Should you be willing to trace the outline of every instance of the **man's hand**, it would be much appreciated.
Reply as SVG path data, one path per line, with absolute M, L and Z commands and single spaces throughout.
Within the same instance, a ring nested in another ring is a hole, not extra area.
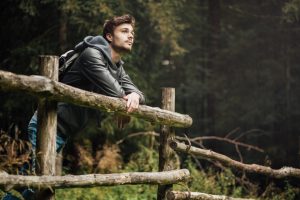
M 123 100 L 124 98 L 127 102 L 126 106 L 127 108 L 127 112 L 129 112 L 129 113 L 133 111 L 139 107 L 139 101 L 140 97 L 137 93 L 133 92 L 129 94 L 128 95 L 123 97 Z

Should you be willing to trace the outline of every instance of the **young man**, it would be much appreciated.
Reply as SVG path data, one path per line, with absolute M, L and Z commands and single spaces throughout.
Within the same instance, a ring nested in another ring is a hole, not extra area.
M 135 21 L 133 17 L 129 15 L 124 15 L 122 16 L 118 16 L 106 21 L 103 30 L 103 36 L 88 36 L 81 42 L 74 47 L 76 51 L 82 52 L 68 72 L 63 77 L 62 82 L 69 85 L 85 90 L 109 96 L 122 98 L 127 101 L 127 111 L 130 112 L 138 108 L 139 104 L 145 101 L 143 94 L 132 82 L 123 67 L 122 55 L 131 51 L 134 40 L 134 27 Z M 58 121 L 57 134 L 57 150 L 59 151 L 65 142 L 66 138 L 83 129 L 87 124 L 89 118 L 93 118 L 97 112 L 96 110 L 61 102 L 58 105 L 57 117 Z M 29 133 L 30 139 L 34 149 L 36 146 L 36 129 L 37 125 L 35 113 L 29 124 Z
M 126 73 L 123 67 L 122 55 L 131 51 L 134 40 L 134 30 L 135 20 L 131 15 L 115 16 L 114 18 L 106 21 L 103 28 L 103 36 L 88 36 L 81 42 L 75 46 L 75 50 L 81 53 L 71 68 L 64 76 L 61 82 L 85 90 L 109 96 L 122 98 L 127 101 L 127 111 L 131 112 L 138 108 L 139 104 L 145 101 L 143 93 L 134 85 L 129 77 Z M 57 134 L 56 149 L 58 153 L 61 150 L 67 139 L 69 137 L 83 129 L 87 124 L 89 118 L 93 118 L 98 111 L 91 109 L 62 102 L 58 103 L 57 122 Z M 36 147 L 37 123 L 37 114 L 35 113 L 30 122 L 28 128 L 29 139 L 35 152 Z M 25 198 L 32 195 L 30 189 L 22 193 Z M 32 168 L 35 169 L 35 162 L 33 158 Z M 8 194 L 6 199 L 12 199 Z

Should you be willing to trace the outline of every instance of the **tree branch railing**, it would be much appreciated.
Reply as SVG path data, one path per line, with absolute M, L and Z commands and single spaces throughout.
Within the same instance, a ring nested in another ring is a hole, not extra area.
M 249 150 L 254 150 L 260 152 L 264 152 L 264 150 L 263 149 L 256 146 L 245 143 L 238 141 L 232 139 L 215 136 L 203 136 L 191 138 L 187 138 L 180 136 L 175 136 L 175 140 L 176 139 L 180 141 L 188 141 L 188 140 L 192 143 L 199 145 L 201 141 L 210 140 L 222 141 L 230 144 L 243 147 Z M 140 132 L 132 133 L 127 135 L 123 138 L 117 141 L 116 144 L 120 144 L 127 140 L 127 139 L 139 136 L 150 136 L 159 137 L 160 134 L 156 132 L 152 131 L 148 131 L 144 132 Z
M 252 199 L 240 198 L 236 198 L 223 195 L 214 195 L 205 193 L 195 192 L 189 192 L 173 191 L 169 191 L 167 195 L 168 200 L 254 200 Z
M 38 176 L 31 176 L 11 175 L 4 172 L 0 173 L 0 186 L 3 188 L 8 189 L 24 187 L 39 188 L 69 188 L 82 187 L 105 186 L 125 185 L 146 184 L 159 184 L 157 185 L 171 184 L 186 181 L 190 179 L 190 172 L 186 169 L 179 169 L 181 170 L 176 170 L 160 172 L 138 172 L 126 173 L 104 174 L 75 175 L 55 176 L 48 175 Z
M 300 169 L 289 167 L 284 167 L 280 169 L 273 169 L 269 167 L 259 165 L 255 164 L 245 164 L 232 159 L 222 154 L 217 153 L 213 151 L 209 150 L 202 149 L 187 145 L 183 143 L 180 143 L 176 141 L 171 141 L 170 144 L 171 148 L 175 150 L 180 152 L 184 152 L 190 154 L 206 159 L 210 159 L 218 161 L 222 163 L 227 166 L 237 168 L 237 169 L 246 171 L 246 172 L 262 174 L 270 177 L 279 179 L 289 177 L 300 178 Z
M 192 123 L 192 118 L 189 116 L 174 112 L 148 106 L 140 105 L 138 109 L 129 114 L 127 113 L 125 100 L 118 98 L 110 97 L 86 91 L 55 81 L 49 79 L 45 77 L 33 75 L 32 76 L 20 75 L 0 70 L 0 89 L 8 91 L 22 91 L 38 97 L 45 97 L 50 100 L 62 101 L 78 105 L 97 109 L 108 112 L 114 112 L 126 115 L 134 116 L 154 123 L 166 125 L 174 127 L 189 127 Z

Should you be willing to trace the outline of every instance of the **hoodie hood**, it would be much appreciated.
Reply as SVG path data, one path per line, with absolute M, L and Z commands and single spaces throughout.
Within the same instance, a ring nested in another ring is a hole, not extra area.
M 91 47 L 96 49 L 102 52 L 102 54 L 106 57 L 109 62 L 109 63 L 111 66 L 115 66 L 112 61 L 111 55 L 111 51 L 109 43 L 105 40 L 103 36 L 88 36 L 84 38 L 82 42 L 78 43 L 75 47 L 75 51 L 81 51 L 85 48 L 87 47 Z

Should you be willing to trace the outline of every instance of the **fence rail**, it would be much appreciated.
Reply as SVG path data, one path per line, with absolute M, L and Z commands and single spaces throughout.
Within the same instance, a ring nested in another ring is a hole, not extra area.
M 205 159 L 210 159 L 218 161 L 228 166 L 239 169 L 240 170 L 252 173 L 256 173 L 279 179 L 282 178 L 292 177 L 300 179 L 300 169 L 296 168 L 288 167 L 284 167 L 280 169 L 273 169 L 269 167 L 259 165 L 255 164 L 247 164 L 239 162 L 228 157 L 222 154 L 214 152 L 214 151 L 203 149 L 191 146 L 186 145 L 186 144 L 175 141 L 171 141 L 170 144 L 171 148 L 172 148 L 177 151 L 195 155 L 201 157 Z
M 76 175 L 54 176 L 49 175 L 37 176 L 32 176 L 10 175 L 6 173 L 0 173 L 0 186 L 4 187 L 13 188 L 25 187 L 38 188 L 67 188 L 82 187 L 105 186 L 127 185 L 144 184 L 155 184 L 159 185 L 170 184 L 186 181 L 190 178 L 190 172 L 186 169 L 179 169 L 181 170 L 176 170 L 161 172 L 139 172 L 125 173 L 103 174 Z
M 192 118 L 189 116 L 174 112 L 148 106 L 144 105 L 140 105 L 137 110 L 129 114 L 126 111 L 126 104 L 124 100 L 118 98 L 110 97 L 86 91 L 76 88 L 67 85 L 50 79 L 42 76 L 34 76 L 18 75 L 13 73 L 0 70 L 0 89 L 4 90 L 13 91 L 20 91 L 24 92 L 40 97 L 46 97 L 50 100 L 62 101 L 79 105 L 93 108 L 108 112 L 114 112 L 122 114 L 134 116 L 139 118 L 144 119 L 157 124 L 168 125 L 174 127 L 187 127 L 191 126 L 192 122 Z
M 239 198 L 235 198 L 223 195 L 215 195 L 203 193 L 197 192 L 188 192 L 174 191 L 170 191 L 172 192 L 168 192 L 167 196 L 168 200 L 255 200 L 253 199 Z

